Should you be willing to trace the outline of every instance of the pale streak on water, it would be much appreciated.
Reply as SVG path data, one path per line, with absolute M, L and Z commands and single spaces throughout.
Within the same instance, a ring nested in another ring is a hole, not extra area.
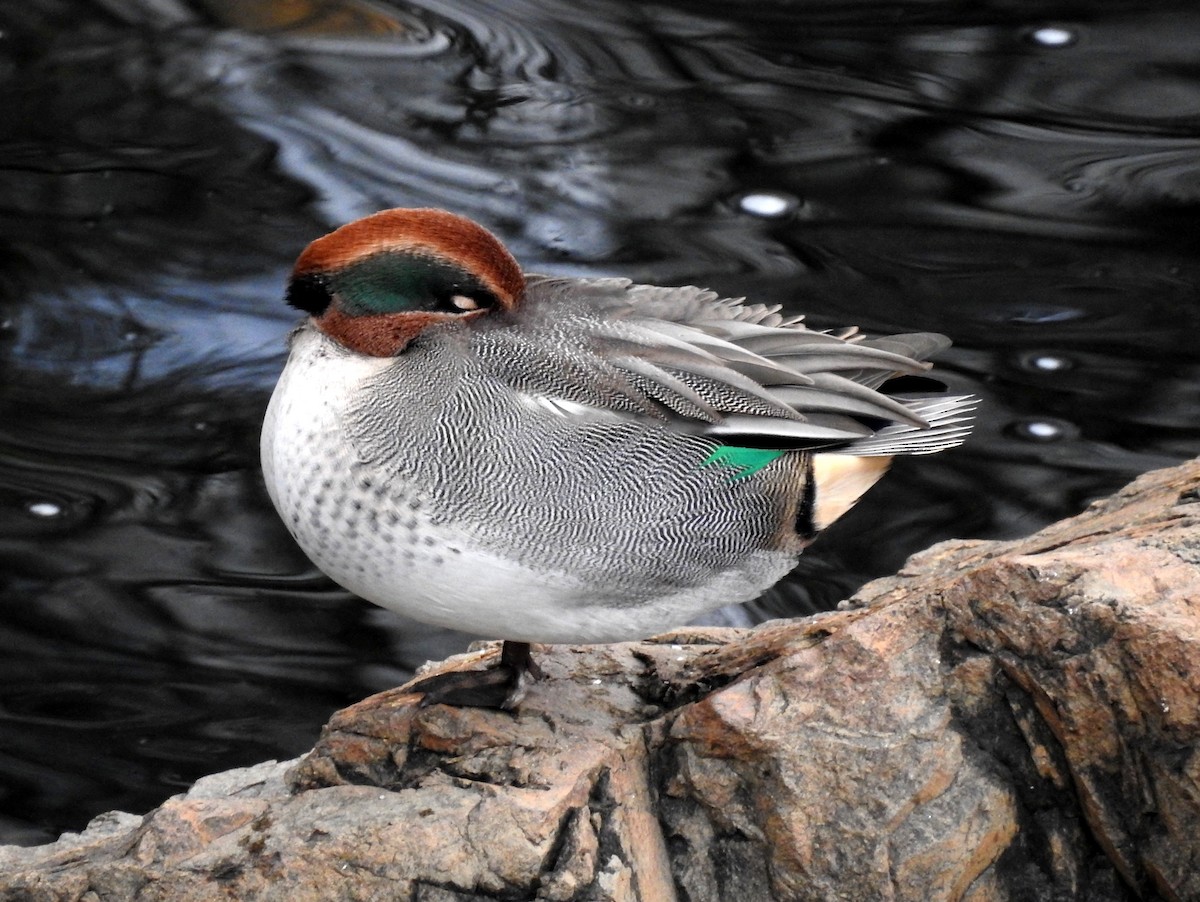
M 977 435 L 965 449 L 897 468 L 851 518 L 827 533 L 769 611 L 821 608 L 939 538 L 1020 536 L 1144 472 L 1200 452 L 1196 237 L 1200 87 L 1193 58 L 1200 13 L 1154 2 L 1077 21 L 1052 3 L 986 14 L 975 4 L 914 6 L 450 0 L 406 3 L 37 0 L 0 9 L 0 66 L 9 139 L 0 153 L 0 562 L 0 841 L 38 841 L 112 807 L 143 811 L 205 772 L 305 750 L 333 708 L 395 683 L 422 660 L 460 647 L 467 639 L 417 628 L 347 597 L 305 564 L 265 501 L 256 469 L 257 426 L 293 317 L 278 300 L 289 264 L 305 242 L 344 221 L 389 205 L 441 205 L 473 216 L 498 231 L 530 269 L 567 274 L 619 274 L 661 284 L 693 282 L 807 313 L 815 325 L 859 324 L 870 330 L 940 329 L 957 340 L 940 372 L 955 388 L 982 395 Z

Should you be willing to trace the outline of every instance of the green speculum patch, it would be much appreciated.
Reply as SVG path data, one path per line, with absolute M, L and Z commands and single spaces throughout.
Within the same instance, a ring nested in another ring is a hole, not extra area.
M 748 477 L 761 470 L 787 452 L 779 449 L 765 449 L 720 445 L 711 452 L 701 464 L 701 466 L 721 466 L 731 469 L 730 479 L 734 481 Z
M 450 302 L 452 298 L 460 295 L 478 299 L 484 307 L 492 303 L 491 295 L 481 281 L 468 271 L 442 259 L 408 253 L 383 252 L 362 259 L 333 274 L 330 279 L 332 289 L 340 298 L 343 311 L 352 316 L 394 313 L 413 311 L 461 311 Z

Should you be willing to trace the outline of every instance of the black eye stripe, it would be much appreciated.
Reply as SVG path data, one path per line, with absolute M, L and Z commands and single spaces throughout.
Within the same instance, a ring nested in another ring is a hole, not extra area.
M 320 274 L 304 274 L 293 277 L 288 286 L 286 294 L 286 301 L 290 306 L 315 316 L 321 316 L 331 303 L 331 294 L 325 279 Z

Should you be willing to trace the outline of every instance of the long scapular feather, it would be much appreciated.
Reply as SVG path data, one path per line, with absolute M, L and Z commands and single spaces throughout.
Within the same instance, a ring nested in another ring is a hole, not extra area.
M 711 388 L 723 390 L 724 394 L 735 395 L 758 402 L 764 411 L 769 410 L 779 418 L 798 418 L 799 415 L 756 380 L 720 363 L 709 364 L 700 357 L 693 360 L 679 359 L 654 360 L 659 365 L 668 368 L 685 381 L 691 376 L 706 381 Z M 695 383 L 697 391 L 701 387 Z
M 651 360 L 633 355 L 624 355 L 609 359 L 610 363 L 629 374 L 642 377 L 639 383 L 652 399 L 681 415 L 712 422 L 721 418 L 719 412 L 689 384 L 661 367 Z
M 810 375 L 811 385 L 803 386 L 792 385 L 772 387 L 771 394 L 791 406 L 804 411 L 829 411 L 847 414 L 855 414 L 889 420 L 898 420 L 923 428 L 929 425 L 916 414 L 910 406 L 835 373 L 816 373 Z
M 803 373 L 817 371 L 838 371 L 868 369 L 876 369 L 890 374 L 903 373 L 923 373 L 931 367 L 928 363 L 917 361 L 902 355 L 857 344 L 844 343 L 840 346 L 816 345 L 806 347 L 802 345 L 794 348 L 790 353 L 771 358 L 772 362 Z
M 736 437 L 753 437 L 756 441 L 775 440 L 788 444 L 795 443 L 811 446 L 815 444 L 840 444 L 868 439 L 872 434 L 870 429 L 851 420 L 840 426 L 831 426 L 809 420 L 784 419 L 733 413 L 720 422 L 704 429 L 704 434 L 725 439 Z
M 694 327 L 675 323 L 659 321 L 637 321 L 636 325 L 647 334 L 647 347 L 654 348 L 665 346 L 677 349 L 688 349 L 695 355 L 699 355 L 752 379 L 761 385 L 786 384 L 800 379 L 804 381 L 804 377 L 781 363 L 753 352 L 736 343 L 714 336 Z

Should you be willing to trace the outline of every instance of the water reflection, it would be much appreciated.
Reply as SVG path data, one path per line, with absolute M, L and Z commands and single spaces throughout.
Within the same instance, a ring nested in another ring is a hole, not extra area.
M 1115 4 L 1084 19 L 1047 7 L 984 13 L 976 6 L 821 6 L 681 2 L 424 0 L 419 3 L 39 0 L 0 9 L 0 72 L 8 125 L 0 172 L 0 839 L 39 839 L 113 806 L 142 811 L 204 772 L 304 750 L 332 708 L 395 682 L 422 660 L 461 646 L 466 638 L 412 627 L 345 596 L 307 566 L 266 504 L 256 470 L 257 427 L 292 318 L 279 301 L 282 279 L 299 248 L 329 227 L 390 205 L 448 206 L 493 226 L 530 269 L 700 284 L 785 305 L 819 325 L 858 323 L 872 330 L 942 329 L 957 339 L 942 368 L 954 387 L 984 395 L 977 437 L 961 452 L 906 462 L 806 557 L 796 578 L 758 606 L 755 616 L 823 607 L 941 537 L 1019 535 L 1075 510 L 1138 473 L 1200 451 L 1195 239 L 1199 86 L 1192 63 L 1196 11 Z

